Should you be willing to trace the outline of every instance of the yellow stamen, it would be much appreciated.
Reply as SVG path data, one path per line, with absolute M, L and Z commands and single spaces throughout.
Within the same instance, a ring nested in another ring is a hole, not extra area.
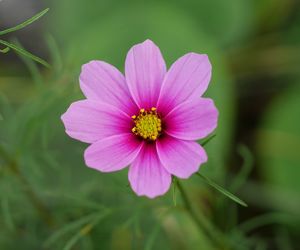
M 150 140 L 154 141 L 155 140 L 160 136 L 162 129 L 162 123 L 160 118 L 157 112 L 155 107 L 153 107 L 149 110 L 141 109 L 140 108 L 139 115 L 133 115 L 132 118 L 134 123 L 134 127 L 132 128 L 132 132 L 136 135 L 141 137 L 146 140 Z

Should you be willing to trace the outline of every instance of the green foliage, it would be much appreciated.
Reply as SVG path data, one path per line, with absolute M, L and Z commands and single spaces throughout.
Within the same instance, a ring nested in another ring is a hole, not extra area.
M 50 67 L 50 65 L 44 60 L 32 54 L 19 46 L 16 46 L 16 45 L 6 41 L 0 39 L 0 44 L 6 46 L 4 49 L 0 49 L 0 53 L 7 53 L 12 49 L 18 53 L 27 57 L 45 66 L 46 67 Z M 5 35 L 9 33 L 17 31 L 24 28 L 29 25 L 36 21 L 44 15 L 49 11 L 49 8 L 48 8 L 44 10 L 35 15 L 31 18 L 16 26 L 2 31 L 0 31 L 0 36 Z
M 1 53 L 16 50 L 24 63 L 21 68 L 5 62 L 0 69 L 0 249 L 19 249 L 22 241 L 22 249 L 147 249 L 193 249 L 197 250 L 234 249 L 241 250 L 279 248 L 293 249 L 293 236 L 299 231 L 298 153 L 299 116 L 297 112 L 299 105 L 299 87 L 288 89 L 274 100 L 264 114 L 256 135 L 253 139 L 256 149 L 234 143 L 233 135 L 238 128 L 236 113 L 240 108 L 236 102 L 244 97 L 237 94 L 243 89 L 241 76 L 252 74 L 248 81 L 267 71 L 267 76 L 292 72 L 288 77 L 292 81 L 299 83 L 298 64 L 291 66 L 297 56 L 299 36 L 297 29 L 299 20 L 290 29 L 278 30 L 275 41 L 287 41 L 295 47 L 282 49 L 279 45 L 269 52 L 263 45 L 273 38 L 258 35 L 262 24 L 273 29 L 285 19 L 275 15 L 268 19 L 270 1 L 239 1 L 225 2 L 221 0 L 205 1 L 192 0 L 173 2 L 167 0 L 146 2 L 136 1 L 81 1 L 61 0 L 52 2 L 48 26 L 43 27 L 51 68 L 46 72 L 42 71 L 35 62 L 48 66 L 47 62 L 27 52 L 17 40 L 8 43 L 3 37 Z M 191 51 L 208 54 L 213 66 L 212 82 L 206 95 L 214 99 L 219 110 L 220 118 L 216 134 L 200 142 L 208 152 L 208 163 L 201 167 L 199 174 L 187 180 L 173 180 L 173 188 L 165 196 L 152 200 L 136 196 L 129 187 L 126 170 L 110 174 L 102 174 L 85 166 L 82 155 L 87 146 L 66 136 L 60 117 L 72 102 L 83 98 L 78 82 L 81 65 L 92 59 L 104 60 L 123 69 L 126 53 L 130 47 L 147 38 L 152 39 L 159 45 L 168 65 L 185 53 Z M 11 32 L 21 29 L 42 17 L 48 8 L 23 23 L 3 32 Z M 240 195 L 250 205 L 246 210 L 225 197 L 243 205 L 247 204 L 215 183 L 211 179 Z M 279 13 L 287 14 L 281 1 L 276 1 Z M 259 97 L 262 89 L 254 88 L 254 95 Z M 213 191 L 210 186 L 221 192 L 224 196 Z M 288 78 L 284 75 L 284 85 Z M 248 61 L 253 58 L 254 64 Z

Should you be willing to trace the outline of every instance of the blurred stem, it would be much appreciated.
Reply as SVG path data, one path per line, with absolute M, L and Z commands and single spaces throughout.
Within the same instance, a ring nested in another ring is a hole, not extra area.
M 191 217 L 197 225 L 201 231 L 203 231 L 213 244 L 214 243 L 217 247 L 217 249 L 221 249 L 223 250 L 230 249 L 221 232 L 218 232 L 213 226 L 213 225 L 208 222 L 205 217 L 201 215 L 197 215 L 194 210 L 183 187 L 179 181 L 180 180 L 176 179 L 176 183 L 179 191 L 182 197 L 182 199 L 187 210 Z
M 36 209 L 43 220 L 48 226 L 52 226 L 53 224 L 53 220 L 51 215 L 49 211 L 41 199 L 40 200 L 33 189 L 30 184 L 20 170 L 17 161 L 16 161 L 12 158 L 10 156 L 2 146 L 1 144 L 0 147 L 0 155 L 4 160 L 7 164 L 12 173 L 17 177 L 23 187 L 25 193 L 28 197 L 32 204 Z

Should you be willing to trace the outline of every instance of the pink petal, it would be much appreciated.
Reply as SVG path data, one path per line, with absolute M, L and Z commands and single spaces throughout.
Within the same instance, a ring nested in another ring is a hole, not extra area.
M 188 53 L 182 57 L 177 60 L 171 67 L 167 73 L 164 80 L 157 105 L 160 111 L 166 114 L 175 107 L 179 104 L 189 99 L 192 99 L 196 97 L 200 97 L 206 90 L 208 86 L 211 76 L 211 65 L 208 58 L 205 54 Z
M 186 178 L 190 177 L 193 173 L 197 172 L 201 164 L 207 161 L 207 157 L 206 153 L 202 147 L 198 143 L 191 141 L 185 141 L 176 139 L 169 136 L 166 136 L 157 141 L 157 150 L 159 158 L 163 165 L 166 170 L 170 173 L 180 178 Z
M 206 98 L 201 98 L 191 101 L 185 102 L 181 104 L 175 108 L 163 119 L 166 124 L 166 128 L 165 132 L 170 135 L 177 138 L 185 140 L 197 140 L 205 137 L 209 134 L 215 129 L 217 125 L 218 115 L 218 111 L 215 106 L 213 100 Z
M 171 184 L 171 176 L 165 169 L 162 165 L 157 155 L 156 149 L 154 145 L 145 144 L 143 148 L 138 156 L 130 167 L 128 177 L 132 188 L 136 194 L 140 196 L 144 195 L 150 198 L 153 198 L 157 196 L 162 195 L 167 192 Z
M 82 69 L 80 77 L 80 85 L 83 92 L 85 96 L 89 99 L 97 100 L 106 103 L 110 104 L 124 111 L 131 116 L 137 112 L 137 107 L 132 99 L 127 86 L 125 80 L 124 76 L 113 66 L 105 62 L 101 61 L 92 61 L 82 66 Z
M 130 133 L 126 134 L 121 134 L 112 136 L 98 141 L 89 146 L 85 151 L 84 155 L 86 166 L 96 169 L 102 172 L 111 172 L 120 170 L 132 163 L 137 156 L 140 151 L 142 147 L 143 143 L 136 138 L 133 134 Z
M 129 132 L 131 128 L 131 120 L 129 116 L 122 111 L 113 106 L 103 103 L 97 101 L 89 100 L 81 100 L 71 104 L 67 111 L 63 114 L 61 118 L 65 126 L 66 132 L 69 136 L 75 139 L 88 143 L 92 143 L 99 140 L 112 135 Z
M 139 107 L 148 109 L 152 107 L 156 106 L 158 97 L 163 79 L 165 75 L 166 71 L 166 66 L 160 50 L 151 40 L 147 40 L 144 42 L 136 45 L 131 48 L 127 55 L 125 65 L 125 74 L 127 83 L 130 91 L 134 99 Z

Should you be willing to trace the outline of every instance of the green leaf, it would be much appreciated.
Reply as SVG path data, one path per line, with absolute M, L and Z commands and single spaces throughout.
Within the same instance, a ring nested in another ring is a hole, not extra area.
M 237 203 L 245 207 L 249 206 L 243 201 L 234 195 L 217 184 L 208 178 L 201 174 L 197 172 L 196 174 L 201 178 L 208 184 L 226 196 Z
M 8 47 L 7 47 L 3 49 L 0 49 L 0 53 L 5 53 L 9 52 L 10 48 Z
M 3 40 L 0 40 L 0 44 L 4 45 L 16 51 L 16 52 L 21 54 L 29 58 L 30 58 L 35 61 L 49 68 L 50 66 L 46 61 L 38 57 L 23 49 L 13 44 Z
M 49 8 L 46 9 L 40 12 L 34 16 L 22 23 L 14 27 L 1 31 L 0 30 L 0 35 L 2 35 L 10 33 L 21 29 L 29 25 L 37 20 L 47 13 L 49 10 Z
M 215 134 L 214 134 L 210 136 L 200 143 L 203 148 L 208 142 L 209 142 L 217 135 Z

